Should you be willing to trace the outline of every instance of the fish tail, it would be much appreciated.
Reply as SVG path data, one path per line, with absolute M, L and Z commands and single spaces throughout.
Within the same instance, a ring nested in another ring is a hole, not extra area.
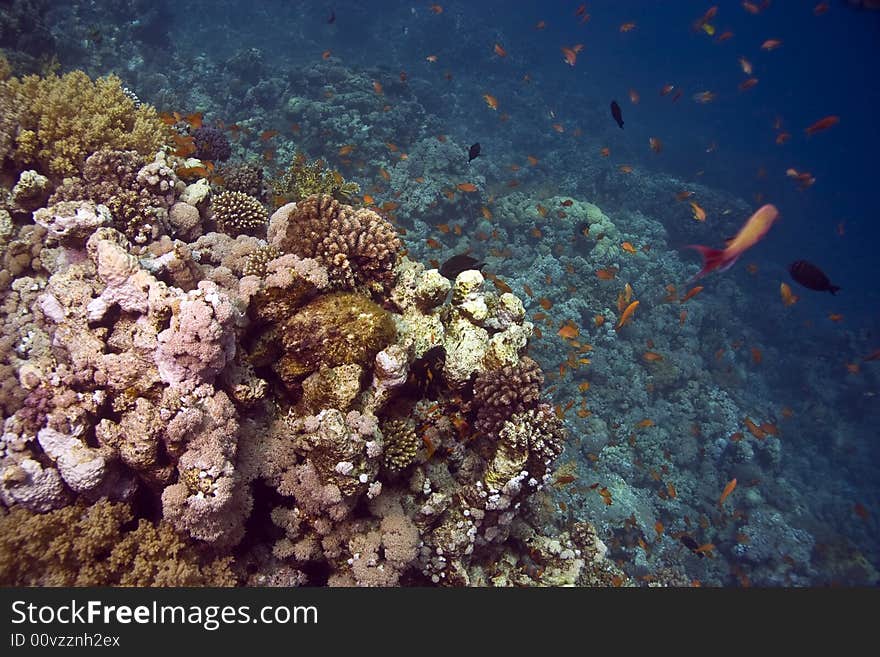
M 690 280 L 694 281 L 719 268 L 726 268 L 733 264 L 725 256 L 725 250 L 715 249 L 700 245 L 687 245 L 685 248 L 697 250 L 703 258 L 703 268 Z

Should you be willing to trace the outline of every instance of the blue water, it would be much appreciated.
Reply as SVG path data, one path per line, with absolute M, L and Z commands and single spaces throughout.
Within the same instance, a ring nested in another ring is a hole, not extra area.
M 55 34 L 62 66 L 100 75 L 115 72 L 143 98 L 165 111 L 203 112 L 206 118 L 282 133 L 275 147 L 289 155 L 294 145 L 329 161 L 382 201 L 391 200 L 412 165 L 380 147 L 389 141 L 406 151 L 421 140 L 441 134 L 461 149 L 480 141 L 484 155 L 446 170 L 447 184 L 481 179 L 480 200 L 466 199 L 453 216 L 433 208 L 416 217 L 412 195 L 401 196 L 400 220 L 412 255 L 426 261 L 471 248 L 538 313 L 542 308 L 521 293 L 524 281 L 537 291 L 546 273 L 497 212 L 494 221 L 510 244 L 479 242 L 480 208 L 513 193 L 525 194 L 533 205 L 557 194 L 596 203 L 640 247 L 645 216 L 667 231 L 664 247 L 647 252 L 656 262 L 632 270 L 646 296 L 659 299 L 670 282 L 682 293 L 699 257 L 681 248 L 692 241 L 720 247 L 761 203 L 774 203 L 782 216 L 767 236 L 730 271 L 705 278 L 702 295 L 656 320 L 604 347 L 597 345 L 592 365 L 547 381 L 558 404 L 581 399 L 578 382 L 592 382 L 586 405 L 606 423 L 605 434 L 570 410 L 566 417 L 573 439 L 563 460 L 576 463 L 578 483 L 553 491 L 560 506 L 557 527 L 584 517 L 598 526 L 624 570 L 639 578 L 670 565 L 714 585 L 877 584 L 880 506 L 880 363 L 861 360 L 880 346 L 880 303 L 876 251 L 880 236 L 877 197 L 880 14 L 833 1 L 824 15 L 814 15 L 815 2 L 774 1 L 753 16 L 738 2 L 717 2 L 714 37 L 691 28 L 711 2 L 589 1 L 585 25 L 575 14 L 580 2 L 444 1 L 438 14 L 426 2 L 158 2 L 139 41 L 126 41 L 133 15 L 103 13 L 87 6 L 54 7 L 47 20 L 100 28 L 106 42 L 120 28 L 116 56 L 89 51 L 80 40 Z M 381 81 L 384 98 L 359 116 L 357 130 L 338 116 L 326 116 L 326 133 L 295 134 L 284 105 L 293 93 L 319 101 L 325 83 L 336 93 L 374 94 L 369 82 Z M 719 390 L 730 396 L 742 414 L 777 425 L 782 435 L 761 440 L 745 435 L 757 454 L 745 468 L 726 434 L 691 429 L 724 425 L 703 403 Z M 689 390 L 687 374 L 670 389 L 646 395 L 635 387 L 651 382 L 639 358 L 648 340 L 679 357 L 682 371 L 712 372 Z M 587 343 L 592 315 L 565 300 L 587 294 L 586 273 L 563 282 L 575 291 L 548 287 L 552 320 L 577 319 Z M 644 417 L 657 423 L 643 432 L 654 454 L 671 451 L 670 477 L 653 478 L 635 462 L 648 459 L 635 448 L 627 450 L 628 427 Z M 819 265 L 842 290 L 836 297 L 796 286 L 785 267 L 801 258 Z M 698 225 L 674 194 L 697 184 L 716 192 L 705 225 Z M 567 356 L 550 328 L 531 353 L 552 373 Z M 633 496 L 606 507 L 589 485 L 623 479 Z M 443 220 L 464 225 L 461 237 L 443 236 L 444 249 L 437 254 L 424 244 Z M 713 558 L 699 559 L 673 538 L 674 531 L 716 546 Z M 715 505 L 726 481 L 743 470 L 733 502 L 722 515 Z M 350 142 L 368 153 L 363 163 L 345 163 L 337 150 Z M 839 115 L 840 123 L 808 138 L 804 128 L 826 115 Z M 743 92 L 739 56 L 751 61 L 758 84 Z M 693 335 L 679 335 L 679 308 L 703 324 Z M 230 59 L 252 47 L 260 64 L 236 69 Z M 812 173 L 816 183 L 803 190 L 785 172 L 789 168 Z M 255 138 L 239 146 L 241 156 L 259 159 L 265 147 Z M 778 293 L 785 280 L 801 299 L 785 309 Z M 565 64 L 560 47 L 584 44 L 574 67 Z M 617 128 L 608 109 L 613 99 L 622 107 L 625 128 Z M 674 500 L 656 493 L 671 478 L 680 483 Z M 513 257 L 492 259 L 487 249 L 513 247 Z M 652 197 L 648 181 L 677 178 Z M 678 100 L 659 94 L 666 83 L 683 93 Z M 691 98 L 704 90 L 716 94 L 704 105 Z M 759 47 L 771 37 L 783 44 L 770 52 Z M 662 153 L 651 152 L 649 137 L 662 140 Z M 614 388 L 612 381 L 629 379 L 634 389 Z M 482 95 L 497 97 L 498 110 L 489 109 Z M 781 130 L 792 136 L 783 146 L 774 142 Z M 617 289 L 596 306 L 614 305 Z M 653 530 L 655 520 L 666 527 L 662 540 Z M 504 58 L 492 53 L 496 42 L 508 52 Z M 625 521 L 637 515 L 639 535 Z M 639 104 L 630 102 L 629 89 L 638 90 Z M 734 37 L 719 43 L 717 37 L 729 29 Z M 633 369 L 618 364 L 626 352 Z M 379 169 L 392 171 L 390 185 Z

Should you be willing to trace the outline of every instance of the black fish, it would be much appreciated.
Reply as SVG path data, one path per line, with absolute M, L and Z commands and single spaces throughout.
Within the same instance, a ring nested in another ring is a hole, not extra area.
M 481 270 L 485 263 L 481 262 L 474 258 L 466 254 L 460 254 L 451 257 L 442 264 L 439 270 L 442 276 L 451 280 L 455 279 L 459 273 L 469 270 Z
M 622 130 L 624 126 L 624 122 L 622 118 L 622 112 L 620 107 L 617 102 L 613 100 L 611 103 L 611 112 L 613 117 Z
M 817 291 L 829 291 L 833 296 L 841 287 L 833 285 L 828 277 L 823 271 L 813 264 L 804 260 L 800 260 L 789 265 L 789 272 L 794 280 L 801 285 L 809 289 Z
M 336 19 L 335 11 L 331 9 L 331 12 L 329 18 L 327 19 L 327 23 L 330 24 L 334 23 Z
M 680 538 L 681 543 L 701 558 L 704 557 L 703 553 L 695 551 L 700 547 L 697 543 L 693 538 L 686 534 L 683 534 Z
M 469 162 L 481 155 L 481 146 L 479 142 L 477 142 L 470 146 L 468 153 L 469 158 Z

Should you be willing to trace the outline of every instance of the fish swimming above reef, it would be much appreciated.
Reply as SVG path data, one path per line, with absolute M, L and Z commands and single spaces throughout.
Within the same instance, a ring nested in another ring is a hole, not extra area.
M 622 112 L 620 107 L 616 100 L 612 100 L 610 107 L 612 116 L 622 130 L 624 126 L 624 122 L 622 118 Z
M 799 260 L 789 265 L 789 272 L 794 280 L 801 285 L 809 289 L 816 291 L 828 291 L 833 295 L 842 288 L 832 284 L 828 276 L 819 268 L 815 265 L 805 260 Z
M 689 245 L 684 248 L 691 248 L 697 250 L 703 258 L 703 267 L 691 280 L 696 280 L 715 270 L 724 271 L 732 266 L 741 255 L 764 237 L 779 216 L 777 208 L 771 204 L 767 204 L 758 209 L 746 222 L 737 234 L 729 241 L 724 249 L 714 249 L 700 245 Z
M 469 162 L 480 156 L 481 152 L 481 146 L 479 142 L 477 142 L 470 146 L 468 153 L 468 160 Z
M 481 270 L 485 263 L 481 262 L 474 258 L 466 254 L 460 254 L 451 257 L 442 264 L 439 269 L 440 274 L 446 278 L 454 280 L 460 272 L 470 270 Z

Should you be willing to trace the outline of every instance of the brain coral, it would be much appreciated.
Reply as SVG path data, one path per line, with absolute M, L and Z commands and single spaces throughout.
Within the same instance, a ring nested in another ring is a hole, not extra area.
M 389 286 L 393 280 L 392 271 L 397 261 L 401 244 L 393 226 L 374 211 L 367 209 L 356 209 L 341 204 L 329 195 L 311 196 L 299 203 L 285 205 L 273 214 L 269 228 L 269 241 L 282 251 L 314 259 L 327 268 L 331 280 L 337 287 L 348 288 L 375 283 Z
M 73 71 L 62 76 L 52 75 L 45 78 L 33 75 L 8 80 L 0 88 L 0 108 L 13 104 L 18 108 L 17 115 L 18 131 L 9 154 L 19 168 L 34 167 L 44 174 L 58 178 L 79 172 L 87 156 L 102 148 L 136 151 L 143 155 L 152 155 L 168 143 L 171 134 L 150 105 L 137 105 L 124 91 L 120 79 L 112 75 L 92 81 L 83 71 Z

